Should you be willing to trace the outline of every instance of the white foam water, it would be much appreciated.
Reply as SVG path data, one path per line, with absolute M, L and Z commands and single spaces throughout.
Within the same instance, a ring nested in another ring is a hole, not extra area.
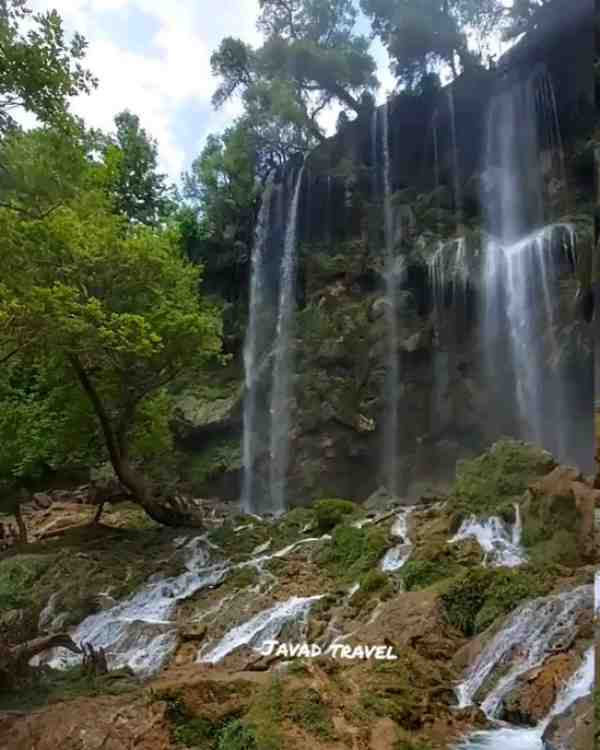
M 286 625 L 293 623 L 298 624 L 304 630 L 309 612 L 314 603 L 322 598 L 322 595 L 305 598 L 294 597 L 259 613 L 246 622 L 232 629 L 213 647 L 206 653 L 198 655 L 198 662 L 216 664 L 227 656 L 243 646 L 248 646 L 260 649 L 265 643 L 278 637 Z
M 511 527 L 498 517 L 490 517 L 481 521 L 473 516 L 463 522 L 458 532 L 450 540 L 450 544 L 470 538 L 476 539 L 485 554 L 484 564 L 496 567 L 516 567 L 523 564 L 526 560 L 526 555 L 521 546 L 522 523 L 519 504 L 515 508 L 516 517 L 515 524 Z
M 390 535 L 401 540 L 401 542 L 386 552 L 381 564 L 381 568 L 383 572 L 395 572 L 404 566 L 412 554 L 413 546 L 409 535 L 408 524 L 411 512 L 415 509 L 411 507 L 404 510 L 398 514 L 390 530 Z

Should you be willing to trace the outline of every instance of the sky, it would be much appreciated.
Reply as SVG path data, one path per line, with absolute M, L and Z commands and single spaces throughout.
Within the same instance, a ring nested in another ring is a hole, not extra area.
M 99 80 L 99 87 L 90 96 L 81 96 L 73 101 L 72 108 L 89 126 L 111 131 L 115 114 L 127 108 L 139 116 L 143 127 L 158 141 L 161 169 L 175 182 L 200 152 L 208 134 L 221 131 L 241 112 L 240 101 L 229 101 L 220 112 L 213 109 L 210 99 L 218 83 L 210 72 L 210 57 L 224 36 L 236 36 L 255 46 L 261 42 L 256 26 L 259 0 L 59 0 L 29 0 L 33 10 L 43 11 L 56 8 L 63 20 L 67 32 L 79 31 L 89 43 L 85 64 Z M 371 50 L 378 64 L 381 86 L 379 98 L 394 87 L 387 54 L 377 41 Z M 333 132 L 338 112 L 326 112 L 322 124 L 328 132 Z

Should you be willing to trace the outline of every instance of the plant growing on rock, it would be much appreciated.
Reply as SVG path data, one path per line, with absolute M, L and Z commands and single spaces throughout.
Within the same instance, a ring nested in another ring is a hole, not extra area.
M 327 533 L 343 521 L 346 517 L 354 514 L 358 511 L 358 507 L 353 503 L 349 501 L 338 499 L 319 500 L 314 506 L 317 522 L 318 530 L 323 534 Z

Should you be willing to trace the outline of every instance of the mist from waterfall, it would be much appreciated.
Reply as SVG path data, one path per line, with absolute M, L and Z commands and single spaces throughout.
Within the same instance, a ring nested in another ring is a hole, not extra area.
M 298 212 L 304 168 L 303 166 L 297 175 L 292 199 L 287 220 L 284 248 L 281 270 L 278 315 L 275 338 L 275 348 L 270 409 L 270 468 L 269 472 L 271 513 L 280 514 L 286 510 L 286 479 L 289 466 L 292 384 L 293 356 L 291 343 L 294 335 L 294 317 L 296 306 L 297 237 Z
M 514 83 L 493 97 L 488 111 L 486 160 L 482 196 L 489 235 L 485 249 L 483 337 L 488 378 L 494 390 L 496 402 L 506 414 L 505 404 L 513 403 L 516 436 L 532 441 L 552 451 L 560 461 L 577 461 L 577 436 L 568 432 L 576 427 L 556 333 L 558 310 L 560 303 L 560 274 L 568 263 L 574 269 L 576 258 L 576 236 L 573 227 L 563 224 L 545 224 L 544 182 L 555 168 L 564 180 L 562 146 L 551 80 L 544 72 L 537 70 L 526 81 Z

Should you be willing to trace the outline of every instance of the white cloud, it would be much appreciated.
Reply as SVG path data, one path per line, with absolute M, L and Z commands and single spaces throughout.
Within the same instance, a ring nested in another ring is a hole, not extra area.
M 210 73 L 210 54 L 218 45 L 221 38 L 227 35 L 239 36 L 250 43 L 256 43 L 259 39 L 255 24 L 258 11 L 258 0 L 224 0 L 228 10 L 220 9 L 216 12 L 214 0 L 178 0 L 177 4 L 158 0 L 63 0 L 59 11 L 69 32 L 78 31 L 84 34 L 89 44 L 86 63 L 99 80 L 99 87 L 91 95 L 79 97 L 73 102 L 73 110 L 84 118 L 89 125 L 107 130 L 112 128 L 115 114 L 126 108 L 139 115 L 143 125 L 159 142 L 162 167 L 175 181 L 193 154 L 187 154 L 185 146 L 176 137 L 177 120 L 186 106 L 211 110 L 210 100 L 216 84 Z M 144 15 L 157 25 L 157 31 L 141 40 L 135 25 L 123 26 L 137 16 L 142 19 Z M 239 106 L 234 103 L 221 113 L 210 113 L 208 119 L 217 130 L 238 112 Z M 54 0 L 34 0 L 31 4 L 35 10 L 48 10 L 55 6 Z M 112 23 L 120 23 L 119 33 L 115 34 L 106 18 Z M 198 131 L 205 131 L 205 123 L 199 123 Z M 126 44 L 129 37 L 135 44 Z
M 140 116 L 143 126 L 158 141 L 162 169 L 175 181 L 200 150 L 209 132 L 219 131 L 241 113 L 240 101 L 233 99 L 217 112 L 212 109 L 211 97 L 217 83 L 210 72 L 210 55 L 224 36 L 236 36 L 253 45 L 261 43 L 256 24 L 260 0 L 176 0 L 61 0 L 59 11 L 68 32 L 80 31 L 89 43 L 86 64 L 99 79 L 99 87 L 91 95 L 78 97 L 73 103 L 73 110 L 84 118 L 88 125 L 106 130 L 112 130 L 114 116 L 124 109 L 129 109 Z M 381 86 L 378 96 L 379 101 L 393 88 L 394 82 L 389 70 L 387 53 L 379 42 L 374 42 L 372 50 L 378 64 Z M 334 133 L 339 107 L 322 114 L 322 125 L 328 133 Z M 29 0 L 34 10 L 47 10 L 56 6 L 57 0 Z M 186 138 L 181 136 L 182 129 L 194 133 Z M 202 111 L 197 123 L 190 119 Z

